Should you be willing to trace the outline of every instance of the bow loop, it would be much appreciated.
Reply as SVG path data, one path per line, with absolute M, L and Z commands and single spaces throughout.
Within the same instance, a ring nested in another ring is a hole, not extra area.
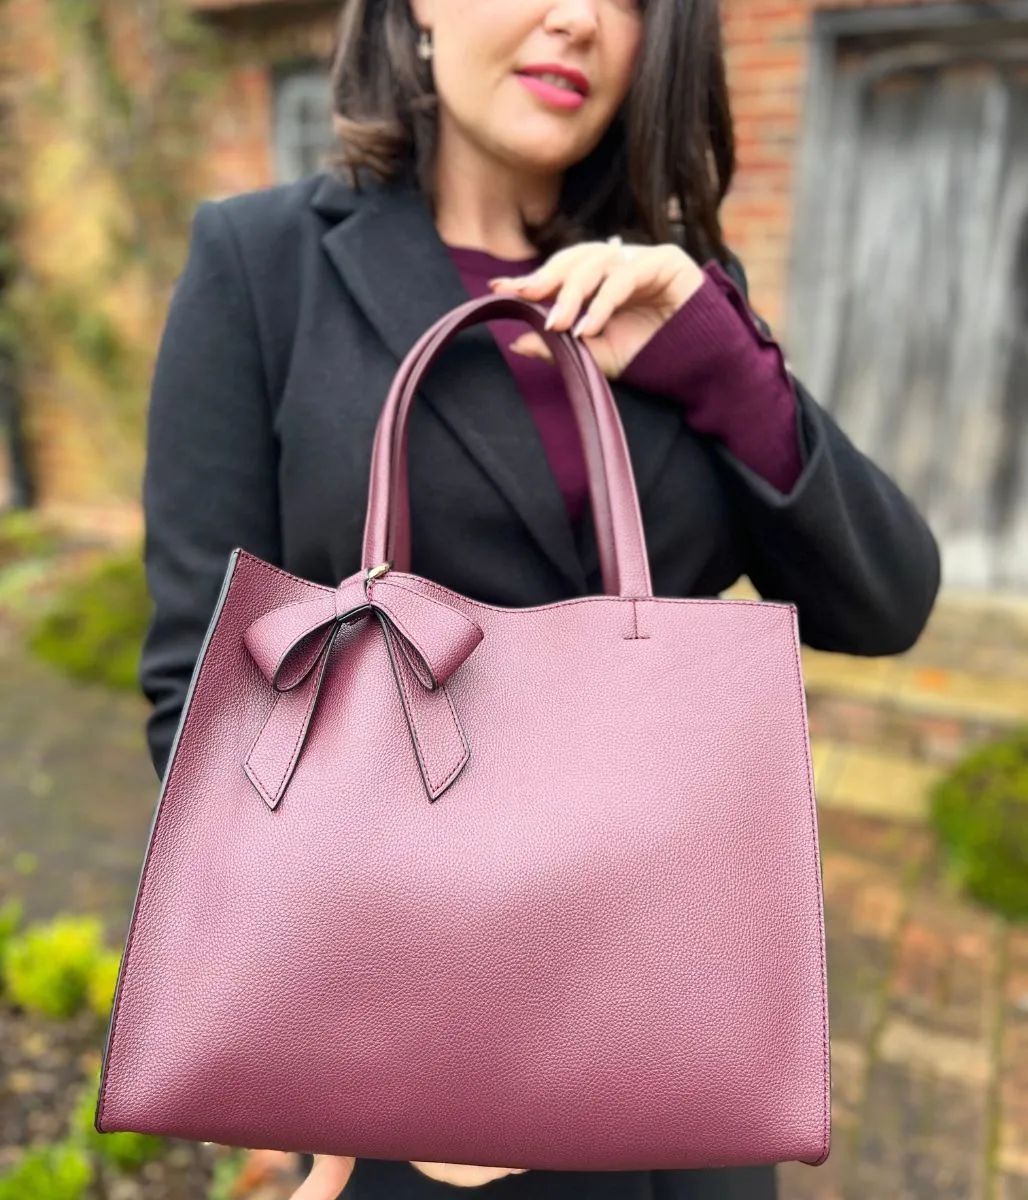
M 372 607 L 385 615 L 398 634 L 411 667 L 424 687 L 430 690 L 443 686 L 468 657 L 482 640 L 483 634 L 479 626 L 453 607 L 386 577 L 369 585 L 368 596 Z
M 442 704 L 432 700 L 483 639 L 481 627 L 457 609 L 395 579 L 352 577 L 332 592 L 320 591 L 310 599 L 271 610 L 248 627 L 243 637 L 247 650 L 280 697 L 273 712 L 248 757 L 245 770 L 270 808 L 277 805 L 297 763 L 315 705 L 338 627 L 375 615 L 382 626 L 402 703 L 426 786 L 433 800 L 454 780 L 470 755 L 449 697 L 441 695 Z M 283 746 L 292 747 L 288 761 L 282 764 Z M 408 687 L 408 679 L 416 680 L 420 688 Z
M 332 594 L 324 593 L 311 600 L 287 605 L 270 611 L 251 625 L 244 634 L 244 641 L 251 656 L 277 692 L 290 691 L 305 681 L 326 651 L 336 629 L 336 606 Z

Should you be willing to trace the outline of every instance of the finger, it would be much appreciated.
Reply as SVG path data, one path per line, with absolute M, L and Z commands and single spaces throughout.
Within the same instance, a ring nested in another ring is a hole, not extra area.
M 476 1188 L 511 1174 L 527 1173 L 525 1169 L 484 1167 L 442 1163 L 412 1161 L 412 1165 L 423 1174 L 437 1181 L 455 1187 Z
M 291 1196 L 289 1200 L 334 1200 L 347 1185 L 355 1167 L 356 1159 L 352 1157 L 345 1157 L 316 1155 L 314 1166 L 309 1176 Z
M 530 299 L 542 299 L 553 294 L 580 262 L 612 250 L 606 243 L 582 243 L 558 252 L 549 258 L 546 263 L 535 271 L 520 277 L 499 277 L 490 281 L 489 285 L 492 289 L 513 292 Z
M 551 267 L 519 278 L 502 278 L 490 281 L 489 287 L 494 291 L 502 291 L 516 294 L 526 299 L 541 300 L 553 294 L 561 284 L 564 276 Z
M 630 302 L 639 290 L 641 281 L 637 271 L 634 267 L 626 265 L 608 274 L 594 295 L 585 313 L 575 327 L 573 332 L 576 337 L 595 337 L 602 332 L 606 324 L 616 312 Z
M 599 254 L 580 263 L 564 281 L 546 320 L 546 328 L 566 332 L 578 319 L 583 306 L 600 287 L 613 265 L 609 254 Z
M 529 333 L 519 337 L 509 346 L 513 352 L 525 357 L 538 359 L 553 362 L 553 356 L 544 340 L 539 334 Z
M 583 345 L 588 349 L 596 364 L 605 377 L 612 380 L 617 378 L 620 369 L 610 346 L 605 338 L 601 336 L 597 338 L 581 339 Z

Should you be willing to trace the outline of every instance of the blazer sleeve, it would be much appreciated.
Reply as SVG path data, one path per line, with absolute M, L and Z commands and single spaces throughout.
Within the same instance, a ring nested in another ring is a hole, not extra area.
M 747 576 L 764 598 L 795 603 L 802 640 L 813 648 L 867 657 L 901 653 L 916 643 L 932 609 L 940 583 L 940 558 L 935 538 L 912 502 L 880 468 L 858 450 L 801 382 L 790 376 L 796 395 L 803 470 L 791 491 L 784 495 L 731 454 L 722 444 L 713 447 L 740 525 Z M 747 297 L 746 274 L 737 259 L 727 269 Z M 768 327 L 753 313 L 757 328 L 770 337 Z
M 194 218 L 187 263 L 173 294 L 157 358 L 149 407 L 143 493 L 146 573 L 153 609 L 142 652 L 139 679 L 152 708 L 147 725 L 147 742 L 158 777 L 164 775 L 194 670 L 233 550 L 239 546 L 275 564 L 281 558 L 277 477 L 277 451 L 258 327 L 235 235 L 222 205 L 206 201 Z

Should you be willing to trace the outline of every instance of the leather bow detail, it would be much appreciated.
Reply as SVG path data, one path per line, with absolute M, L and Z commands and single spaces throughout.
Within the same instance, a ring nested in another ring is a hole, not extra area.
M 445 684 L 483 639 L 479 626 L 449 605 L 388 577 L 368 582 L 362 576 L 349 579 L 332 592 L 320 591 L 310 599 L 272 610 L 251 625 L 243 637 L 250 654 L 278 694 L 274 708 L 243 765 L 249 778 L 270 809 L 280 802 L 300 756 L 331 652 L 341 627 L 376 618 L 385 637 L 398 690 L 425 785 L 431 799 L 435 801 L 458 776 L 471 755 Z

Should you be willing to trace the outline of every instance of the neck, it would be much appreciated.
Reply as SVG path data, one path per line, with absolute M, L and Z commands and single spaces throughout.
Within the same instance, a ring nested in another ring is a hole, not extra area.
M 550 175 L 529 175 L 492 160 L 448 130 L 441 120 L 437 152 L 435 184 L 436 200 L 435 222 L 441 238 L 447 245 L 483 250 L 499 258 L 516 259 L 535 255 L 535 249 L 524 233 L 523 220 L 539 224 L 556 209 L 562 179 Z

